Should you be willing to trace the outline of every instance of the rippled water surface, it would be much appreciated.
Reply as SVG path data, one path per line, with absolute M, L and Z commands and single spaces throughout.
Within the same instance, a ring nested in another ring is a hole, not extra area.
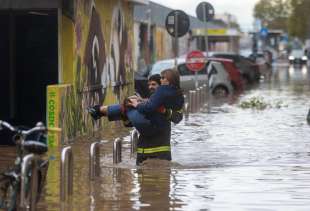
M 128 131 L 124 129 L 123 162 L 116 166 L 112 166 L 112 138 L 116 136 L 116 132 L 112 134 L 103 145 L 101 152 L 101 176 L 93 182 L 89 181 L 88 169 L 89 141 L 80 141 L 74 148 L 74 195 L 71 204 L 59 204 L 59 161 L 57 152 L 50 152 L 56 159 L 51 161 L 45 195 L 40 204 L 40 210 L 75 210 L 192 210 L 234 210 L 238 211 L 249 210 L 269 211 L 274 210 L 291 210 L 310 211 L 310 127 L 306 121 L 306 115 L 310 106 L 309 99 L 310 95 L 309 74 L 305 69 L 293 69 L 283 65 L 279 65 L 274 70 L 270 80 L 264 80 L 256 87 L 250 89 L 236 99 L 212 106 L 210 114 L 204 111 L 190 116 L 189 121 L 184 121 L 173 127 L 172 143 L 173 155 L 173 163 L 153 161 L 138 170 L 135 165 L 135 161 L 130 155 Z M 243 109 L 238 105 L 252 97 L 260 97 L 269 105 L 265 110 Z

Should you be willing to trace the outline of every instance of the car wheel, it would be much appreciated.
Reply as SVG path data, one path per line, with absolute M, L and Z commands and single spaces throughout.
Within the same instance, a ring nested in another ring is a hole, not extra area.
M 218 86 L 214 88 L 212 92 L 212 94 L 216 97 L 227 97 L 229 93 L 227 88 L 223 86 Z

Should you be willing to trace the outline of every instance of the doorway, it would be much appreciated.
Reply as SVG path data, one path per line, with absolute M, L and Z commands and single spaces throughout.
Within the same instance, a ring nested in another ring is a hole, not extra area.
M 25 11 L 11 10 L 0 12 L 0 88 L 1 92 L 0 97 L 1 101 L 0 106 L 0 119 L 15 125 L 23 125 L 31 127 L 35 125 L 36 122 L 41 121 L 46 123 L 46 89 L 47 85 L 58 83 L 58 35 L 57 10 L 29 10 Z

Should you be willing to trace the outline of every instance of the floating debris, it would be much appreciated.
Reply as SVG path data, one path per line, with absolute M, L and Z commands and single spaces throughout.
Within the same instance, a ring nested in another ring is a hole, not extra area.
M 288 107 L 288 105 L 286 104 L 281 100 L 275 102 L 274 105 L 265 101 L 263 97 L 253 97 L 249 99 L 240 103 L 239 106 L 240 107 L 244 109 L 252 109 L 263 110 L 267 108 L 277 108 L 279 109 L 283 107 Z
M 239 105 L 241 108 L 246 109 L 252 108 L 253 109 L 263 110 L 267 108 L 268 104 L 265 102 L 264 101 L 263 97 L 253 97 L 248 100 L 241 102 Z

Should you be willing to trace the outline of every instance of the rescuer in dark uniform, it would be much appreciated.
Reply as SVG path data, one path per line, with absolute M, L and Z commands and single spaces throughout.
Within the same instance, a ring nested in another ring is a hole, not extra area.
M 171 121 L 177 123 L 181 121 L 182 117 L 182 111 L 181 111 L 184 101 L 183 95 L 179 85 L 179 76 L 177 72 L 172 70 L 168 70 L 163 72 L 161 78 L 162 86 L 154 91 L 154 81 L 151 76 L 149 83 L 149 89 L 154 92 L 151 96 L 149 100 L 143 101 L 136 98 L 131 98 L 127 105 L 134 107 L 134 112 L 130 111 L 126 113 L 130 120 L 133 126 L 137 127 L 140 134 L 137 152 L 137 165 L 147 159 L 158 159 L 171 160 L 171 149 L 170 145 L 171 129 Z M 94 119 L 98 119 L 102 116 L 107 116 L 110 121 L 120 120 L 124 115 L 120 105 L 104 106 L 100 106 L 96 105 L 88 110 Z M 140 118 L 141 115 L 145 115 L 146 120 L 151 122 L 151 127 L 148 126 L 149 122 L 144 124 L 144 119 Z

